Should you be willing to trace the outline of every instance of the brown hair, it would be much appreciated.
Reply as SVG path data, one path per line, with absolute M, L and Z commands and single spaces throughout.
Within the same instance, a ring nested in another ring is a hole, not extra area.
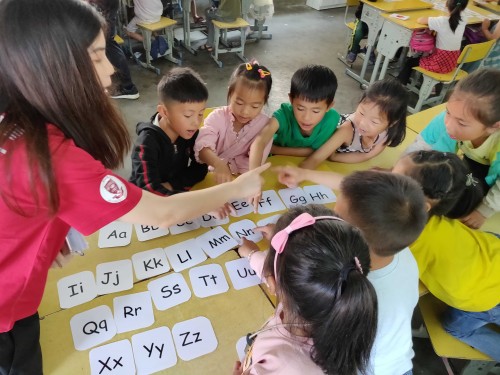
M 31 189 L 39 205 L 41 196 L 46 194 L 51 213 L 55 213 L 60 205 L 48 142 L 47 124 L 53 124 L 78 146 L 109 168 L 119 167 L 130 147 L 131 141 L 123 120 L 103 89 L 88 52 L 88 48 L 103 29 L 105 23 L 101 16 L 89 5 L 79 0 L 1 0 L 0 5 L 0 44 L 2 52 L 0 56 L 0 71 L 9 73 L 0 76 L 0 91 L 6 94 L 8 103 L 0 137 L 0 147 L 4 146 L 12 135 L 21 133 L 25 141 Z M 7 176 L 8 184 L 0 188 L 2 197 L 12 209 L 16 204 L 6 197 L 8 189 L 13 189 L 16 182 Z M 44 194 L 36 191 L 34 179 L 40 179 L 45 189 Z M 9 176 L 12 165 L 8 152 L 5 172 Z

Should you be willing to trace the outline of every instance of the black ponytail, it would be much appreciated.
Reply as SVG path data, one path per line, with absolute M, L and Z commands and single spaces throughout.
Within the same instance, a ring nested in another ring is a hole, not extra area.
M 277 291 L 287 313 L 297 323 L 302 324 L 309 337 L 314 341 L 310 357 L 327 375 L 353 375 L 366 373 L 377 327 L 377 301 L 374 288 L 365 276 L 371 267 L 368 247 L 359 230 L 346 222 L 334 220 L 319 220 L 314 224 L 293 232 L 289 236 L 285 249 L 278 257 L 277 266 Z M 317 204 L 292 208 L 280 218 L 275 228 L 276 232 L 284 228 L 296 217 L 305 212 L 315 216 L 335 216 L 334 212 L 323 206 Z M 273 275 L 275 250 L 271 247 L 264 268 L 264 273 Z M 356 263 L 355 257 L 359 260 L 360 269 Z
M 447 2 L 447 6 L 450 13 L 449 22 L 449 26 L 454 33 L 459 24 L 461 20 L 461 13 L 466 7 L 468 3 L 468 0 L 448 0 Z
M 432 207 L 428 214 L 432 215 L 442 215 L 453 219 L 463 217 L 474 211 L 481 201 L 484 195 L 482 185 L 474 179 L 466 164 L 455 153 L 445 153 L 437 151 L 416 151 L 408 155 L 416 166 L 406 173 L 406 174 L 418 181 L 422 186 L 425 196 L 433 201 Z

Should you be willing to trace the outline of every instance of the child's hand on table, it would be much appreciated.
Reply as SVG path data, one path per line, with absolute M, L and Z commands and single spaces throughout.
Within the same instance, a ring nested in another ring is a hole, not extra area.
M 249 256 L 251 254 L 257 251 L 259 251 L 259 247 L 255 244 L 255 242 L 249 240 L 243 237 L 242 240 L 242 245 L 238 248 L 238 252 L 240 256 L 245 258 Z
M 278 181 L 283 184 L 290 188 L 297 187 L 300 182 L 304 180 L 304 170 L 300 168 L 294 167 L 287 166 L 283 167 L 276 167 L 272 169 L 278 174 Z
M 219 184 L 232 181 L 232 174 L 228 165 L 228 164 L 223 161 L 219 164 L 219 165 L 215 166 L 213 171 L 215 178 L 216 183 Z
M 234 213 L 234 209 L 233 208 L 229 203 L 225 203 L 224 206 L 223 206 L 216 210 L 215 210 L 208 213 L 213 216 L 218 220 L 224 219 L 225 218 L 229 216 L 229 214 Z
M 268 225 L 257 227 L 254 230 L 254 231 L 261 232 L 266 240 L 270 241 L 274 232 L 275 224 L 266 224 Z

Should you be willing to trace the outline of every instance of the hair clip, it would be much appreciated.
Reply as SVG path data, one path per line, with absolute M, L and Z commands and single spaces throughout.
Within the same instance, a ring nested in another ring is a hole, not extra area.
M 466 175 L 466 186 L 476 186 L 479 182 L 477 178 L 473 177 L 472 173 L 470 173 Z
M 333 220 L 344 221 L 344 220 L 338 217 L 332 216 L 320 216 L 314 217 L 308 213 L 302 213 L 292 220 L 292 222 L 286 227 L 274 235 L 271 240 L 271 246 L 275 249 L 274 268 L 274 275 L 277 279 L 277 263 L 278 255 L 283 252 L 287 242 L 290 234 L 295 231 L 305 227 L 313 225 L 317 220 L 322 220 L 329 219 Z
M 250 71 L 254 68 L 253 67 L 251 63 L 246 63 L 245 66 L 246 66 L 246 70 Z
M 267 76 L 272 74 L 270 72 L 262 69 L 258 69 L 258 73 L 260 74 L 260 78 L 263 79 Z

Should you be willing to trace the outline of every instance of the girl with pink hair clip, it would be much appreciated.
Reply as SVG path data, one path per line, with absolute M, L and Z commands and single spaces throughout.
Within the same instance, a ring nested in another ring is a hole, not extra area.
M 272 293 L 276 293 L 280 302 L 274 315 L 257 331 L 247 336 L 248 348 L 243 364 L 237 361 L 232 374 L 283 374 L 291 375 L 306 374 L 311 375 L 334 374 L 352 375 L 366 373 L 371 349 L 375 337 L 377 321 L 377 301 L 375 292 L 366 275 L 370 268 L 368 247 L 359 230 L 336 216 L 330 209 L 317 204 L 292 208 L 279 219 L 275 227 L 269 250 L 261 252 L 253 242 L 245 240 L 239 250 L 240 255 L 248 258 L 251 266 L 261 278 L 265 279 Z M 257 229 L 269 237 L 270 226 Z

